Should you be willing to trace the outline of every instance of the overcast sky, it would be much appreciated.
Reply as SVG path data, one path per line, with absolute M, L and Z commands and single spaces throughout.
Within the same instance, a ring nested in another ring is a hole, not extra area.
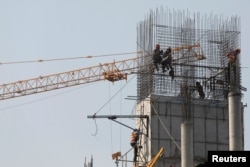
M 0 63 L 32 60 L 65 58 L 85 56 L 132 52 L 136 52 L 136 30 L 137 24 L 144 19 L 151 9 L 161 8 L 161 6 L 176 10 L 188 10 L 192 13 L 200 12 L 202 14 L 223 14 L 225 18 L 237 15 L 241 18 L 241 43 L 242 51 L 241 55 L 242 71 L 242 85 L 250 90 L 249 81 L 249 67 L 250 61 L 249 56 L 250 50 L 249 46 L 250 28 L 249 17 L 250 13 L 248 0 L 237 1 L 233 0 L 188 0 L 83 0 L 0 0 Z M 87 115 L 92 115 L 96 112 L 117 92 L 123 87 L 126 86 L 110 103 L 100 110 L 99 115 L 114 114 L 132 114 L 135 103 L 133 100 L 125 100 L 126 96 L 136 96 L 136 78 L 131 75 L 128 80 L 114 83 L 103 81 L 85 85 L 2 101 L 0 103 L 0 167 L 83 167 L 85 156 L 89 160 L 93 154 L 95 167 L 108 166 L 116 166 L 110 155 L 118 150 L 124 153 L 130 149 L 129 140 L 130 130 L 104 119 L 95 121 L 87 119 Z M 127 55 L 116 57 L 107 57 L 38 63 L 10 64 L 0 64 L 0 84 L 42 76 L 96 65 L 106 62 L 111 62 L 115 59 L 126 59 L 130 57 L 136 57 L 136 55 Z M 245 111 L 245 149 L 250 151 L 250 137 L 249 106 Z M 246 91 L 242 100 L 244 104 L 248 103 L 250 98 L 249 91 Z M 130 126 L 134 126 L 134 120 L 123 120 Z

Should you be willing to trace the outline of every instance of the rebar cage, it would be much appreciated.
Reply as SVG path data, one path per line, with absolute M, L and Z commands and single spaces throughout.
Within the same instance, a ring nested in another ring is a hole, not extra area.
M 183 88 L 187 88 L 193 98 L 201 98 L 197 89 L 196 83 L 199 82 L 203 89 L 205 95 L 205 99 L 226 100 L 229 89 L 238 91 L 242 90 L 241 81 L 240 54 L 238 57 L 236 64 L 232 69 L 228 63 L 228 59 L 227 54 L 231 51 L 240 48 L 240 19 L 236 16 L 224 19 L 222 15 L 215 15 L 213 14 L 201 16 L 200 13 L 191 15 L 189 11 L 171 11 L 162 7 L 161 9 L 151 10 L 144 20 L 138 23 L 137 30 L 137 47 L 138 51 L 142 51 L 143 56 L 140 61 L 139 71 L 137 77 L 137 95 L 140 102 L 151 94 L 162 95 L 177 97 L 183 93 Z M 156 44 L 160 44 L 161 50 L 166 51 L 167 47 L 172 47 L 172 56 L 173 58 L 172 65 L 174 69 L 174 77 L 170 77 L 168 72 L 163 73 L 160 66 L 160 70 L 156 71 L 152 62 L 153 51 Z

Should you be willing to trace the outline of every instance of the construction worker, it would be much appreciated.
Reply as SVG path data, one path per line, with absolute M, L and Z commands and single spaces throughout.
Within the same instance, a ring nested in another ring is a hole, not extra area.
M 154 65 L 158 72 L 159 70 L 158 65 L 161 64 L 162 58 L 163 51 L 161 50 L 160 49 L 160 45 L 158 44 L 156 44 L 153 54 L 153 61 Z
M 134 155 L 133 162 L 136 163 L 137 156 L 138 150 L 138 148 L 137 143 L 139 139 L 139 133 L 137 129 L 134 129 L 132 133 L 131 132 L 130 140 L 130 144 L 134 149 Z
M 166 67 L 168 71 L 169 69 L 173 70 L 172 63 L 172 52 L 170 47 L 164 52 L 163 57 L 161 64 L 162 64 L 162 69 L 163 73 L 167 71 L 165 69 Z
M 204 99 L 205 98 L 205 94 L 203 90 L 203 88 L 200 83 L 201 82 L 196 82 L 196 88 L 198 92 L 201 99 Z
M 174 70 L 172 68 L 169 72 L 169 74 L 172 78 L 173 80 L 175 76 L 174 74 Z
M 231 72 L 233 72 L 234 79 L 236 79 L 236 62 L 238 58 L 238 54 L 239 55 L 241 51 L 238 47 L 236 50 L 231 51 L 226 55 L 228 59 L 228 79 L 230 83 L 230 77 L 231 79 L 230 75 L 231 77 Z

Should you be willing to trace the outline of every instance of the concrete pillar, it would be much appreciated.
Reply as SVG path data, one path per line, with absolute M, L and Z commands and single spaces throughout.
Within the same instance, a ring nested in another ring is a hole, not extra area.
M 243 125 L 242 120 L 241 101 L 241 94 L 237 92 L 233 91 L 230 91 L 228 95 L 228 100 L 229 118 L 229 150 L 232 151 L 238 151 L 243 150 L 243 135 L 242 128 L 243 130 L 242 123 Z
M 193 126 L 191 122 L 189 121 L 188 121 L 181 124 L 181 167 L 193 167 Z

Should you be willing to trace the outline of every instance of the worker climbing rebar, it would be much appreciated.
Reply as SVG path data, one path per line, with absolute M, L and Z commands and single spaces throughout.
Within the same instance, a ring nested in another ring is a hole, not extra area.
M 233 75 L 232 75 L 235 83 L 236 81 L 236 75 L 237 77 L 236 70 L 236 63 L 238 58 L 238 54 L 239 55 L 241 51 L 238 47 L 236 50 L 231 51 L 226 55 L 228 59 L 228 64 L 227 71 L 228 69 L 227 73 L 228 72 L 227 76 L 228 78 L 228 82 L 231 83 L 231 79 L 232 79 L 231 75 L 233 72 Z
M 204 99 L 205 97 L 205 93 L 204 93 L 202 85 L 201 86 L 200 82 L 196 82 L 196 88 L 198 92 L 201 99 Z
M 134 151 L 134 155 L 133 160 L 134 166 L 136 164 L 138 152 L 138 147 L 137 143 L 139 139 L 139 131 L 136 129 L 135 128 L 131 134 L 130 139 L 130 145 L 133 147 Z

